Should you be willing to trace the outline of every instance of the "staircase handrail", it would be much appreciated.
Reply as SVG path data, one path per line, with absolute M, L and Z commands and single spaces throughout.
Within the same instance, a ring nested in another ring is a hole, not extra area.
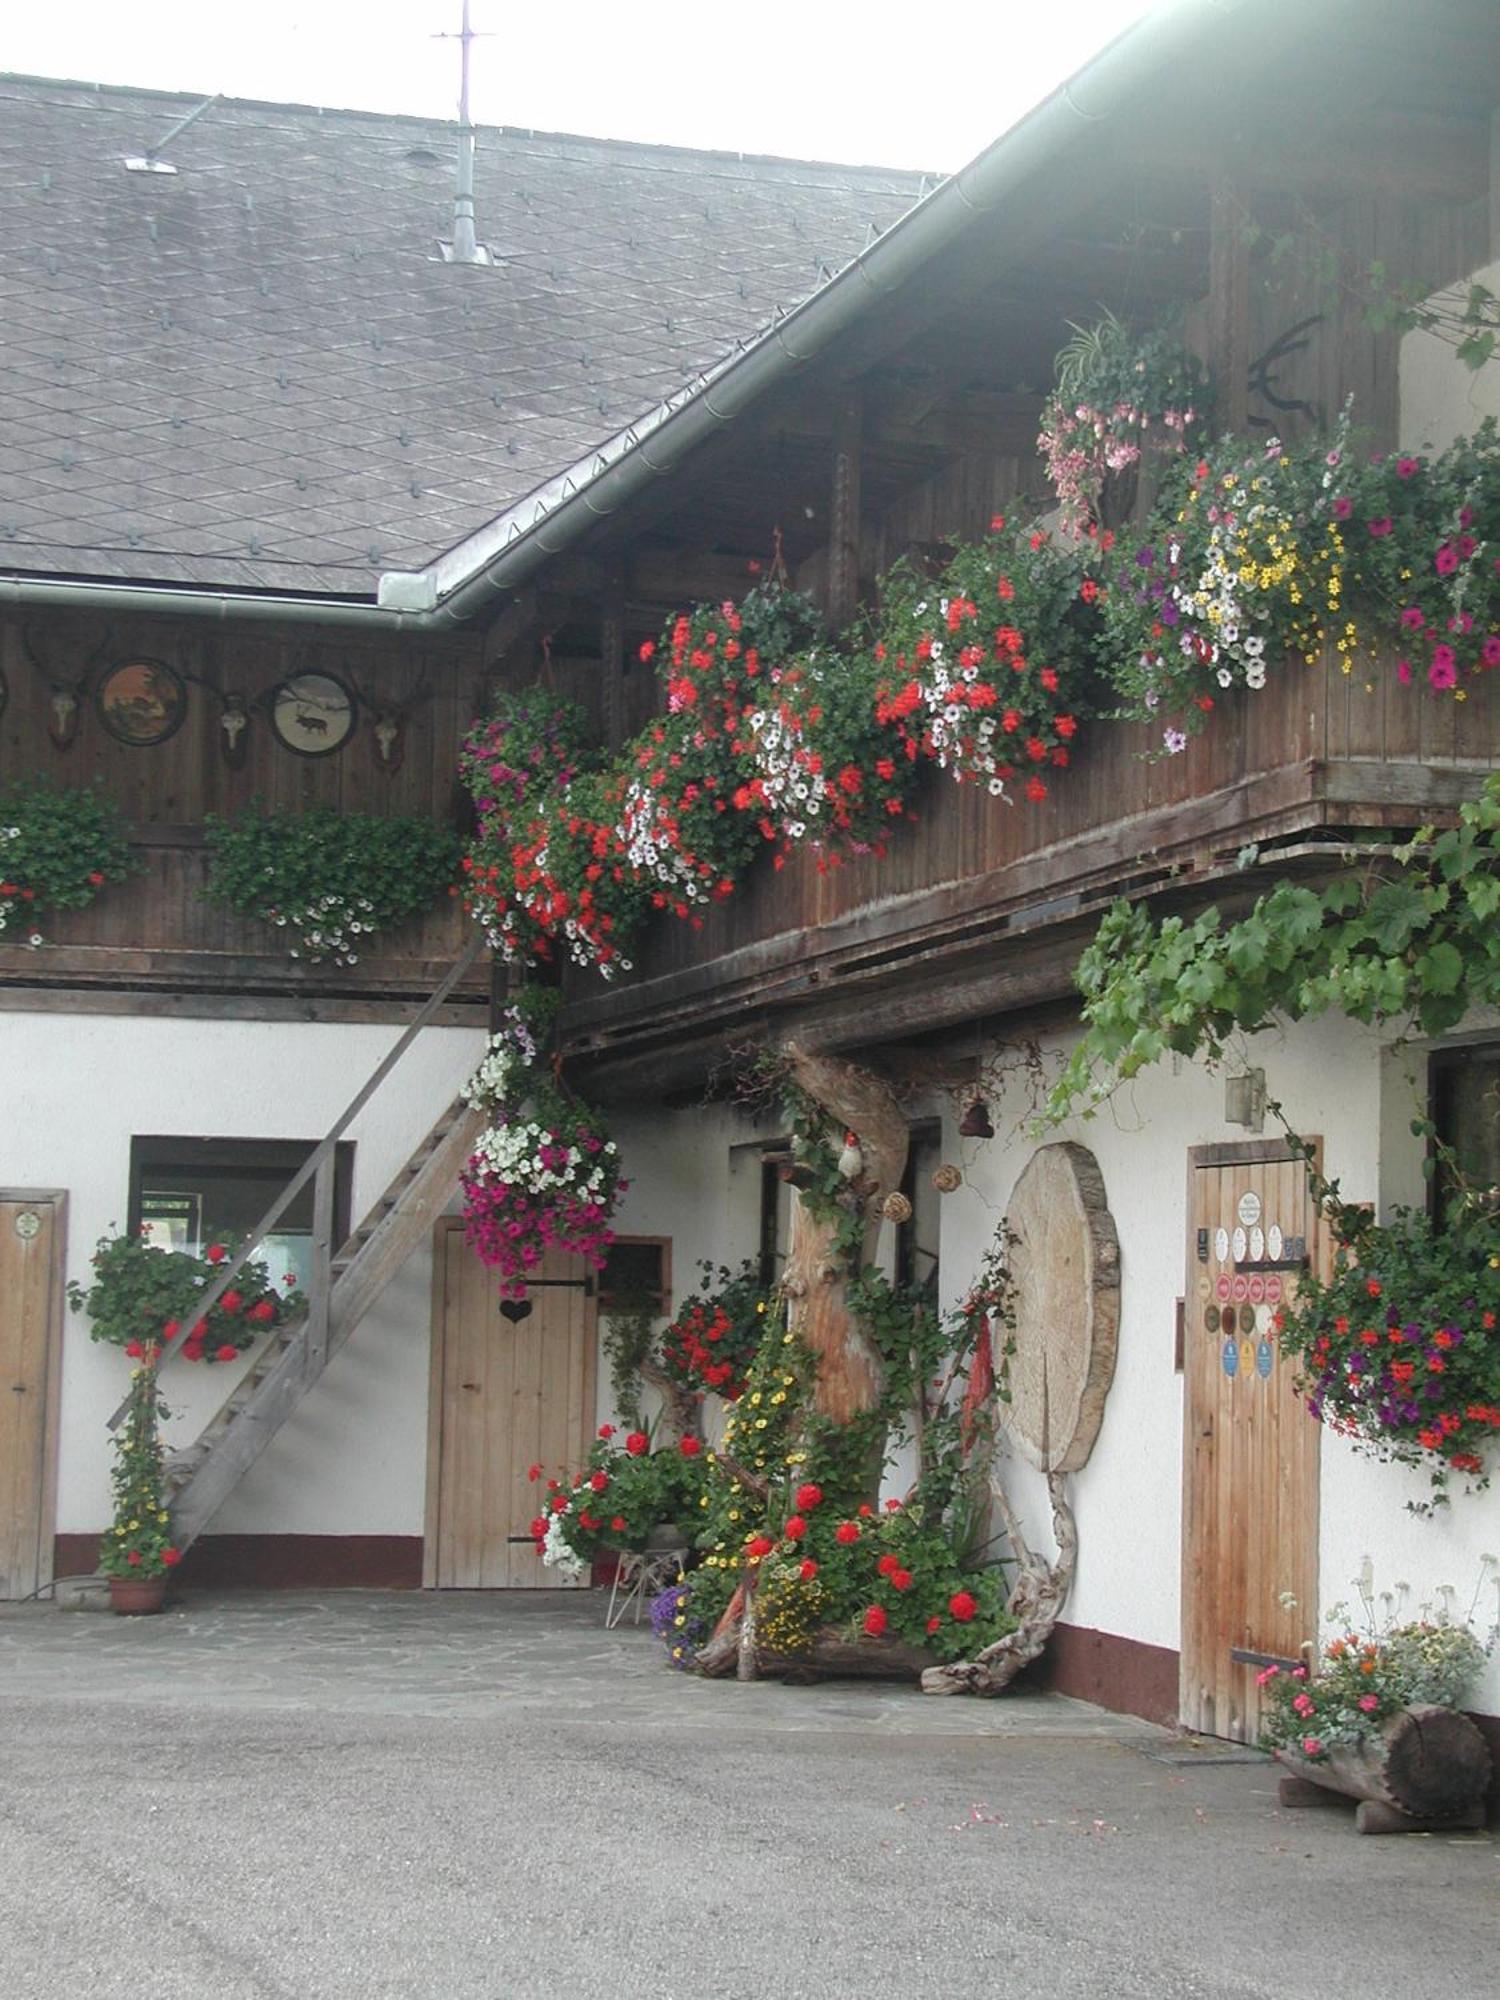
M 340 1138 L 476 960 L 485 943 L 485 934 L 476 924 L 468 944 L 403 1033 L 355 1095 L 337 1121 L 281 1191 L 238 1252 L 220 1272 L 172 1337 L 162 1344 L 157 1360 L 158 1369 L 164 1367 L 190 1338 L 192 1328 L 207 1317 L 299 1193 L 330 1158 Z M 127 1396 L 108 1419 L 108 1428 L 113 1432 L 123 1420 L 131 1404 Z

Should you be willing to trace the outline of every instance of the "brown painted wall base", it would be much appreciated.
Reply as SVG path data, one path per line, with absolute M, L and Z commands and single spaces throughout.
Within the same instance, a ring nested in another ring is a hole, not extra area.
M 1095 1630 L 1058 1624 L 1035 1674 L 1034 1684 L 1171 1727 L 1177 1723 L 1180 1655 L 1174 1650 Z
M 420 1536 L 366 1535 L 205 1535 L 185 1558 L 178 1575 L 184 1584 L 216 1588 L 257 1589 L 416 1589 L 421 1587 L 423 1543 Z M 97 1563 L 100 1535 L 64 1534 L 54 1538 L 55 1573 L 60 1576 L 92 1573 Z

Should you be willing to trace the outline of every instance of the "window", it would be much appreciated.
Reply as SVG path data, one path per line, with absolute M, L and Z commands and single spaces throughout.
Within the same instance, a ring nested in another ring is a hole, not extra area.
M 1500 1044 L 1490 1043 L 1437 1052 L 1431 1059 L 1431 1114 L 1440 1140 L 1452 1148 L 1466 1182 L 1475 1187 L 1500 1186 Z M 1440 1162 L 1432 1184 L 1434 1210 L 1440 1218 L 1452 1193 L 1452 1179 Z
M 940 1197 L 931 1177 L 941 1158 L 941 1125 L 937 1121 L 913 1125 L 901 1190 L 912 1203 L 912 1217 L 895 1230 L 894 1282 L 915 1289 L 936 1306 L 939 1284 Z
M 158 1136 L 141 1136 L 131 1142 L 130 1226 L 161 1247 L 200 1255 L 212 1242 L 247 1238 L 283 1187 L 315 1149 L 316 1142 Z M 293 1202 L 262 1250 L 273 1284 L 294 1283 L 305 1291 L 310 1277 L 314 1189 L 311 1180 Z M 354 1146 L 346 1141 L 335 1149 L 334 1244 L 348 1236 Z
M 672 1307 L 671 1244 L 670 1238 L 640 1237 L 616 1237 L 609 1247 L 599 1286 L 600 1306 L 620 1310 L 647 1310 L 654 1316 L 669 1316 Z

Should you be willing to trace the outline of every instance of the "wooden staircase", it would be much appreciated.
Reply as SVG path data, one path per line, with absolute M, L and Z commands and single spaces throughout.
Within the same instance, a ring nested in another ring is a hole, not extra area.
M 207 1316 L 310 1181 L 313 1188 L 312 1267 L 304 1316 L 275 1329 L 249 1369 L 192 1445 L 170 1455 L 167 1465 L 174 1543 L 183 1551 L 191 1545 L 287 1419 L 320 1379 L 332 1358 L 382 1293 L 410 1253 L 429 1238 L 484 1125 L 484 1114 L 458 1099 L 448 1106 L 360 1225 L 335 1253 L 332 1246 L 335 1156 L 338 1141 L 479 956 L 485 941 L 476 927 L 464 952 L 311 1155 L 273 1202 L 250 1237 L 199 1296 L 196 1309 L 160 1351 L 158 1377 L 184 1345 L 194 1319 Z M 127 1397 L 108 1421 L 117 1430 L 130 1406 Z
M 457 1100 L 446 1109 L 379 1200 L 331 1260 L 325 1328 L 314 1310 L 278 1329 L 193 1444 L 169 1457 L 167 1467 L 174 1542 L 181 1550 L 189 1547 L 308 1393 L 413 1250 L 428 1240 L 484 1125 L 484 1114 Z

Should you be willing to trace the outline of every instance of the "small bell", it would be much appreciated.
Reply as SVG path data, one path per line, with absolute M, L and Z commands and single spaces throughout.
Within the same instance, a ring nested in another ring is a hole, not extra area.
M 839 1173 L 844 1179 L 852 1181 L 860 1176 L 864 1167 L 863 1153 L 856 1133 L 846 1131 L 844 1144 L 837 1163 Z
M 971 1138 L 989 1139 L 994 1137 L 994 1130 L 984 1096 L 976 1095 L 968 1106 L 957 1128 L 960 1136 Z

